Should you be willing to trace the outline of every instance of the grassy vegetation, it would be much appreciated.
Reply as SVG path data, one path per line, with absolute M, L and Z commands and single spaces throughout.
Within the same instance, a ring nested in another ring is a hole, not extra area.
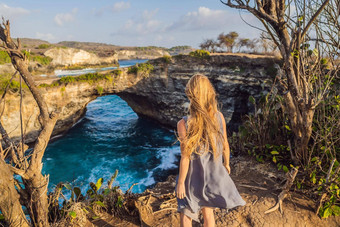
M 112 64 L 114 63 L 103 63 L 99 64 L 75 64 L 61 67 L 62 69 L 67 70 L 79 70 L 89 68 L 89 67 L 94 68 L 101 68 L 106 67 L 119 66 L 119 64 L 118 63 Z
M 168 51 L 171 51 L 169 52 L 174 51 L 180 51 L 184 50 L 191 49 L 191 46 L 190 46 L 184 45 L 186 46 L 175 46 L 168 49 Z
M 162 61 L 167 64 L 171 63 L 172 59 L 172 57 L 168 55 L 164 55 L 162 58 Z
M 315 109 L 315 114 L 313 120 L 313 138 L 308 147 L 309 155 L 309 161 L 305 164 L 301 162 L 299 165 L 299 173 L 294 182 L 293 189 L 311 198 L 317 198 L 318 195 L 325 194 L 324 202 L 320 208 L 318 214 L 321 218 L 326 218 L 332 215 L 340 216 L 340 179 L 338 171 L 340 167 L 340 143 L 339 139 L 340 133 L 340 127 L 333 127 L 339 124 L 340 110 L 340 82 L 335 79 L 330 85 L 330 89 L 328 94 L 324 99 Z M 295 166 L 292 158 L 290 145 L 288 141 L 292 138 L 292 130 L 289 122 L 288 115 L 284 108 L 284 98 L 273 91 L 263 95 L 257 100 L 250 95 L 249 101 L 254 107 L 254 112 L 245 116 L 243 123 L 239 128 L 238 132 L 232 135 L 230 144 L 232 152 L 245 153 L 255 157 L 258 162 L 270 162 L 276 166 L 278 170 L 282 170 L 286 173 Z M 326 74 L 325 77 L 330 76 Z
M 154 66 L 152 64 L 146 63 L 141 63 L 143 64 L 138 64 L 129 68 L 128 71 L 128 73 L 132 74 L 141 75 L 145 77 L 146 77 L 154 70 Z
M 110 216 L 119 217 L 124 217 L 138 214 L 134 204 L 137 198 L 135 194 L 130 192 L 135 184 L 132 184 L 130 188 L 124 193 L 117 184 L 113 185 L 118 174 L 118 169 L 115 172 L 108 181 L 105 181 L 101 178 L 94 182 L 90 182 L 87 192 L 82 194 L 80 187 L 69 183 L 59 183 L 51 194 L 52 201 L 50 204 L 48 216 L 58 226 L 85 226 L 88 220 L 92 220 L 99 219 L 104 216 L 109 214 Z M 70 196 L 69 197 L 61 196 L 61 192 L 69 192 Z M 103 183 L 107 182 L 107 184 Z
M 210 52 L 205 50 L 196 50 L 189 53 L 189 55 L 193 57 L 202 58 L 202 59 L 204 58 L 208 58 L 210 56 Z
M 73 65 L 69 65 L 64 67 L 63 69 L 68 70 L 77 70 L 84 69 L 88 67 L 87 65 L 81 65 L 75 64 Z
M 62 49 L 68 49 L 68 47 L 66 46 L 58 46 L 55 48 Z
M 46 49 L 52 46 L 49 44 L 41 44 L 36 48 L 41 49 Z
M 11 60 L 7 52 L 2 50 L 0 50 L 0 64 L 10 63 L 11 61 Z
M 103 94 L 103 89 L 104 91 L 103 87 L 102 87 L 98 85 L 96 89 L 97 89 L 98 94 L 101 95 Z
M 87 74 L 86 74 L 78 76 L 67 76 L 63 77 L 59 80 L 54 82 L 51 84 L 46 84 L 44 83 L 39 85 L 39 87 L 57 87 L 61 85 L 65 85 L 78 82 L 87 82 L 91 84 L 102 80 L 106 80 L 110 82 L 114 81 L 113 80 L 113 78 L 111 74 L 103 74 L 93 73 L 89 73 Z
M 42 56 L 38 55 L 36 56 L 32 56 L 32 60 L 41 64 L 42 65 L 49 65 L 53 59 L 52 58 L 47 56 Z
M 11 83 L 10 84 L 11 75 L 9 74 L 5 75 L 0 75 L 0 91 L 3 92 L 8 84 L 9 84 L 9 90 L 13 92 L 18 92 L 20 88 L 20 83 L 16 78 L 11 81 Z M 28 88 L 24 81 L 22 83 L 23 90 L 24 89 Z
M 160 49 L 166 49 L 162 47 L 152 46 L 146 46 L 144 47 L 136 47 L 136 50 L 143 51 L 151 50 Z
M 118 69 L 114 70 L 112 72 L 114 76 L 120 76 L 122 74 L 122 70 Z
M 38 55 L 34 55 L 29 52 L 25 50 L 22 50 L 22 52 L 26 57 L 26 58 L 39 63 L 42 65 L 46 65 L 50 64 L 50 63 L 53 59 L 49 57 L 45 56 Z M 11 60 L 7 52 L 5 51 L 0 50 L 0 64 L 11 63 Z

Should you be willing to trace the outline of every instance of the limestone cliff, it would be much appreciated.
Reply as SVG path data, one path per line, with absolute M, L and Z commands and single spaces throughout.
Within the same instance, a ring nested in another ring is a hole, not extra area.
M 115 63 L 119 60 L 116 54 L 113 55 L 108 57 L 98 57 L 96 54 L 88 52 L 84 50 L 71 48 L 53 48 L 48 50 L 44 53 L 44 55 L 52 58 L 54 60 L 50 63 L 53 65 L 68 65 L 83 64 L 96 65 L 105 63 L 106 64 L 111 63 Z
M 167 62 L 162 58 L 150 61 L 154 66 L 154 71 L 149 75 L 142 75 L 128 74 L 126 69 L 120 74 L 111 73 L 101 80 L 77 82 L 48 87 L 40 88 L 50 110 L 57 110 L 61 112 L 60 118 L 56 125 L 53 135 L 61 133 L 73 126 L 85 113 L 87 104 L 101 95 L 116 94 L 123 98 L 138 115 L 150 118 L 173 129 L 180 118 L 187 114 L 186 109 L 189 104 L 184 92 L 185 86 L 190 77 L 196 73 L 202 73 L 208 76 L 213 84 L 218 94 L 218 100 L 221 105 L 221 109 L 231 130 L 235 130 L 241 121 L 241 117 L 253 109 L 248 100 L 250 95 L 257 98 L 269 88 L 264 82 L 270 79 L 275 70 L 274 64 L 278 63 L 278 60 L 270 57 L 256 56 L 258 57 L 244 56 L 235 54 L 226 56 L 212 56 L 207 59 L 201 59 L 188 56 L 179 56 L 172 58 L 172 62 Z M 20 134 L 19 119 L 19 94 L 12 94 L 6 97 L 5 105 L 1 105 L 0 109 L 5 108 L 1 120 L 11 137 L 18 138 Z M 24 123 L 27 134 L 27 141 L 34 141 L 40 126 L 37 119 L 39 111 L 30 93 L 26 91 L 24 102 Z
M 154 49 L 150 50 L 119 50 L 118 53 L 118 59 L 120 60 L 139 59 L 153 59 L 165 56 L 166 55 L 170 55 L 168 52 L 160 49 Z
M 40 89 L 41 93 L 47 104 L 50 111 L 60 111 L 60 117 L 55 126 L 52 137 L 65 132 L 81 119 L 85 112 L 87 104 L 102 95 L 111 94 L 115 94 L 138 82 L 142 78 L 132 74 L 121 73 L 123 74 L 119 76 L 107 76 L 107 79 L 96 81 L 81 82 L 66 84 L 61 84 L 60 86 L 42 87 Z M 0 106 L 0 110 L 4 110 L 1 120 L 10 137 L 16 140 L 20 138 L 20 122 L 19 107 L 20 97 L 18 93 L 11 93 L 6 95 L 6 100 Z M 23 109 L 23 116 L 24 130 L 27 134 L 26 137 L 26 142 L 32 142 L 36 139 L 41 126 L 38 120 L 39 110 L 30 92 L 26 89 L 24 90 Z
M 174 128 L 181 117 L 187 114 L 186 110 L 189 104 L 188 100 L 184 92 L 186 84 L 191 76 L 197 73 L 201 73 L 209 77 L 217 92 L 218 96 L 218 102 L 231 130 L 236 130 L 241 121 L 241 117 L 253 110 L 253 106 L 248 102 L 249 96 L 260 97 L 262 92 L 268 91 L 268 86 L 265 82 L 273 78 L 268 74 L 274 74 L 275 70 L 275 65 L 279 60 L 271 57 L 235 54 L 233 55 L 220 55 L 212 56 L 207 59 L 203 59 L 195 58 L 185 55 L 173 57 L 171 63 L 164 63 L 164 59 L 157 59 L 149 62 L 155 65 L 155 69 L 151 75 L 143 80 L 139 81 L 136 85 L 122 91 L 118 95 L 123 98 L 136 113 L 142 116 L 146 116 L 157 121 L 162 124 Z

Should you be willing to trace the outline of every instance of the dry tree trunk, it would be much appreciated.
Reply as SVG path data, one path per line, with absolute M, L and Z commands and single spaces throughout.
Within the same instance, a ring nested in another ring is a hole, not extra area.
M 39 120 L 42 129 L 35 143 L 32 151 L 28 154 L 22 149 L 23 145 L 15 146 L 10 140 L 7 135 L 6 131 L 2 126 L 0 121 L 0 132 L 10 151 L 10 161 L 6 161 L 6 156 L 4 152 L 0 152 L 0 168 L 1 172 L 4 176 L 1 180 L 0 189 L 3 194 L 2 185 L 7 185 L 9 190 L 6 194 L 10 195 L 7 200 L 1 200 L 0 209 L 3 213 L 7 222 L 12 223 L 18 217 L 22 217 L 19 222 L 23 223 L 22 210 L 18 204 L 24 205 L 28 211 L 33 225 L 41 227 L 49 226 L 48 219 L 48 202 L 47 198 L 48 180 L 48 176 L 41 175 L 42 165 L 42 160 L 44 153 L 59 114 L 48 112 L 47 105 L 38 89 L 32 76 L 28 69 L 26 58 L 21 49 L 20 40 L 16 43 L 11 39 L 10 32 L 10 25 L 8 20 L 0 27 L 0 38 L 4 44 L 2 47 L 6 50 L 10 57 L 14 68 L 19 72 L 21 77 L 25 82 L 32 94 L 40 110 Z M 16 180 L 13 181 L 13 174 L 19 175 L 22 179 L 22 183 Z M 8 208 L 12 208 L 12 213 L 8 213 Z
M 273 0 L 255 0 L 251 2 L 248 0 L 219 0 L 224 4 L 232 8 L 247 10 L 260 20 L 273 41 L 279 49 L 283 58 L 284 65 L 283 66 L 284 75 L 281 79 L 280 89 L 284 95 L 285 103 L 294 137 L 294 150 L 295 155 L 294 159 L 300 162 L 294 165 L 305 164 L 308 151 L 308 143 L 310 139 L 312 131 L 312 122 L 316 105 L 322 100 L 323 96 L 322 92 L 318 93 L 313 93 L 312 89 L 314 85 L 310 81 L 307 74 L 305 74 L 304 68 L 307 63 L 301 56 L 302 53 L 301 46 L 306 40 L 306 36 L 310 28 L 317 18 L 331 0 L 324 0 L 316 11 L 312 11 L 309 7 L 306 12 L 305 7 L 295 9 L 300 10 L 297 14 L 301 16 L 302 21 L 298 21 L 296 18 L 289 15 L 290 5 L 294 3 L 289 3 L 284 0 L 277 1 Z M 307 4 L 307 1 L 303 1 L 298 4 Z M 306 21 L 308 16 L 311 16 L 308 21 Z
M 20 196 L 17 192 L 14 185 L 14 180 L 13 176 L 4 160 L 0 159 L 0 209 L 4 216 L 7 223 L 11 226 L 15 226 L 28 227 L 29 225 L 23 212 L 21 205 L 19 201 Z

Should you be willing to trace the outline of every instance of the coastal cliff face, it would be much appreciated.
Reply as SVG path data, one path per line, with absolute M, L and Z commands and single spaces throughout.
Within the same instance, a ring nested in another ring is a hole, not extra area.
M 118 59 L 120 60 L 139 59 L 154 59 L 165 56 L 170 56 L 170 55 L 167 51 L 154 49 L 155 50 L 144 50 L 146 51 L 141 50 L 135 51 L 137 50 L 121 50 L 117 51 L 118 53 Z
M 178 121 L 183 116 L 187 115 L 187 109 L 189 102 L 184 92 L 186 84 L 191 76 L 197 73 L 203 74 L 209 77 L 218 94 L 217 98 L 230 130 L 235 131 L 240 124 L 242 116 L 253 110 L 253 106 L 249 103 L 249 96 L 253 96 L 257 99 L 262 95 L 260 93 L 269 91 L 269 86 L 266 82 L 270 81 L 275 73 L 277 64 L 279 63 L 278 59 L 266 56 L 257 56 L 237 54 L 238 55 L 218 55 L 212 56 L 206 59 L 195 58 L 186 55 L 174 57 L 171 63 L 164 63 L 164 59 L 157 59 L 151 62 L 155 67 L 153 73 L 148 77 L 140 81 L 134 86 L 128 88 L 118 94 L 121 98 L 125 100 L 129 105 L 137 114 L 151 118 L 164 125 L 175 128 Z
M 133 74 L 128 74 L 124 72 L 119 76 L 111 75 L 108 80 L 106 79 L 95 82 L 91 81 L 87 82 L 79 82 L 67 84 L 63 84 L 59 86 L 43 87 L 40 88 L 41 93 L 47 104 L 50 111 L 56 111 L 60 112 L 59 119 L 56 124 L 53 132 L 52 137 L 63 133 L 69 129 L 83 117 L 86 111 L 87 104 L 102 95 L 111 94 L 115 94 L 137 83 L 143 77 L 139 77 Z M 19 113 L 20 107 L 20 97 L 18 93 L 10 93 L 6 95 L 6 100 L 0 106 L 0 110 L 4 110 L 1 120 L 10 137 L 16 140 L 20 140 L 20 117 Z M 27 134 L 25 138 L 26 143 L 34 142 L 41 128 L 40 124 L 38 120 L 39 112 L 37 105 L 30 92 L 25 89 L 23 99 L 23 120 L 24 130 Z
M 154 66 L 153 72 L 148 75 L 128 74 L 126 68 L 120 75 L 109 74 L 104 80 L 83 82 L 74 82 L 57 86 L 44 87 L 40 88 L 42 94 L 48 105 L 50 111 L 60 111 L 60 118 L 57 122 L 53 134 L 54 136 L 64 132 L 74 125 L 85 113 L 87 104 L 101 95 L 116 94 L 126 101 L 131 108 L 139 115 L 150 118 L 173 129 L 181 117 L 187 114 L 187 109 L 189 102 L 184 93 L 185 86 L 190 77 L 196 73 L 202 73 L 209 77 L 218 94 L 218 101 L 221 105 L 221 110 L 224 115 L 230 129 L 235 130 L 240 123 L 243 115 L 253 110 L 248 101 L 250 95 L 259 98 L 262 92 L 266 92 L 268 88 L 264 81 L 271 79 L 275 64 L 279 61 L 270 57 L 256 57 L 237 55 L 228 56 L 212 56 L 207 59 L 201 59 L 188 56 L 180 56 L 172 58 L 172 62 L 167 62 L 162 58 L 150 61 Z M 1 120 L 10 137 L 19 139 L 20 135 L 19 94 L 9 94 L 0 109 L 5 108 Z M 39 111 L 31 94 L 26 89 L 24 97 L 23 117 L 24 129 L 27 133 L 26 142 L 34 142 L 40 129 L 38 118 Z
M 117 54 L 107 57 L 98 57 L 96 54 L 85 51 L 80 49 L 68 48 L 54 48 L 47 50 L 44 54 L 44 55 L 52 58 L 53 59 L 51 63 L 53 65 L 66 65 L 85 64 L 96 65 L 106 63 L 106 64 L 118 62 L 118 58 Z

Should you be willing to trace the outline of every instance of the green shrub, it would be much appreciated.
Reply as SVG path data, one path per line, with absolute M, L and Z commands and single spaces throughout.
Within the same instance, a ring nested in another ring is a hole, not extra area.
M 191 49 L 191 46 L 190 46 L 184 45 L 186 46 L 175 46 L 168 49 L 168 51 L 171 51 L 169 52 L 174 51 L 179 51 L 184 50 Z
M 193 57 L 202 58 L 208 58 L 210 56 L 210 52 L 205 50 L 196 50 L 189 53 L 189 55 Z
M 9 84 L 9 89 L 10 91 L 15 92 L 19 91 L 20 87 L 20 82 L 14 79 L 12 80 L 10 84 L 9 83 L 11 78 L 11 76 L 7 75 L 0 75 L 0 90 L 3 91 L 4 91 L 7 85 Z M 28 88 L 25 82 L 23 80 L 22 82 L 22 88 L 24 89 Z
M 43 83 L 38 86 L 40 87 L 56 87 L 60 86 L 60 85 L 59 81 L 54 81 L 53 83 L 49 84 Z
M 171 63 L 172 61 L 172 57 L 168 55 L 164 55 L 162 58 L 162 61 L 167 64 Z
M 133 66 L 129 68 L 128 69 L 127 73 L 132 74 L 137 74 L 138 70 L 138 67 L 137 66 Z
M 50 87 L 50 84 L 43 83 L 38 86 L 40 87 Z
M 133 74 L 137 74 L 138 76 L 138 74 L 143 76 L 146 77 L 154 70 L 154 66 L 151 64 L 147 63 L 143 63 L 138 65 L 133 66 L 128 69 L 128 73 Z
M 15 80 L 12 80 L 9 86 L 9 88 L 10 90 L 15 92 L 19 91 L 20 87 L 20 82 Z
M 317 214 L 322 218 L 326 218 L 333 215 L 340 216 L 340 177 L 339 172 L 340 164 L 338 160 L 340 160 L 340 128 L 335 125 L 339 125 L 340 113 L 340 92 L 339 81 L 335 79 L 330 85 L 329 93 L 325 96 L 323 101 L 315 108 L 315 113 L 312 126 L 313 134 L 308 149 L 309 158 L 306 163 L 302 162 L 298 163 L 299 173 L 296 177 L 294 183 L 294 189 L 303 193 L 311 198 L 320 197 L 324 197 Z M 289 124 L 288 116 L 285 110 L 284 100 L 282 96 L 277 95 L 277 89 L 272 89 L 274 90 L 256 101 L 254 97 L 250 96 L 249 100 L 256 110 L 253 113 L 246 116 L 238 132 L 233 134 L 230 145 L 232 150 L 239 151 L 243 151 L 254 157 L 260 162 L 269 161 L 276 165 L 278 169 L 287 172 L 293 167 L 294 159 L 293 152 L 290 147 L 290 142 L 292 139 L 292 130 Z
M 114 76 L 120 76 L 122 74 L 122 70 L 118 69 L 117 69 L 112 72 Z
M 46 49 L 50 47 L 52 45 L 48 44 L 40 44 L 38 47 L 38 49 Z
M 104 91 L 103 87 L 102 87 L 98 85 L 96 89 L 97 89 L 98 94 L 101 95 L 103 94 L 103 89 Z
M 11 60 L 7 52 L 2 50 L 0 50 L 0 64 L 10 63 L 11 61 Z
M 65 84 L 77 82 L 87 82 L 91 83 L 102 80 L 110 80 L 107 74 L 89 73 L 87 74 L 85 74 L 77 76 L 68 76 L 62 77 L 59 81 L 60 84 Z
M 109 81 L 109 83 L 112 83 L 113 81 L 113 76 L 111 75 L 106 75 L 105 79 Z
M 63 84 L 67 84 L 72 83 L 76 81 L 75 77 L 71 76 L 67 76 L 63 77 L 58 81 Z
M 43 56 L 37 55 L 38 56 L 34 56 L 33 55 L 32 60 L 41 64 L 42 65 L 49 65 L 53 59 L 52 58 L 47 56 Z
M 98 81 L 105 80 L 106 80 L 110 82 L 114 81 L 112 76 L 108 74 L 89 73 L 87 74 L 86 74 L 78 76 L 65 76 L 60 78 L 59 80 L 55 81 L 51 84 L 46 84 L 44 83 L 39 85 L 39 87 L 56 87 L 62 85 L 66 85 L 71 83 L 82 82 L 86 82 L 90 84 L 91 84 Z M 66 90 L 65 89 L 64 87 L 60 89 L 62 92 Z
M 135 184 L 133 184 L 124 194 L 118 185 L 112 185 L 118 175 L 118 171 L 117 169 L 108 182 L 107 180 L 107 186 L 104 185 L 104 179 L 100 178 L 95 182 L 90 182 L 89 187 L 86 193 L 82 193 L 80 188 L 69 183 L 59 183 L 51 194 L 52 205 L 48 208 L 55 207 L 56 202 L 58 205 L 61 193 L 61 191 L 70 191 L 70 197 L 68 198 L 62 196 L 63 201 L 61 206 L 56 209 L 49 209 L 49 217 L 56 218 L 63 221 L 63 223 L 70 223 L 75 222 L 79 214 L 84 214 L 92 219 L 98 219 L 102 211 L 108 212 L 114 216 L 125 215 L 129 208 L 129 204 L 135 200 L 135 196 L 130 192 Z M 81 207 L 81 210 L 72 210 L 72 208 L 77 202 L 77 207 Z
M 31 54 L 30 53 L 30 52 L 26 50 L 22 50 L 22 53 L 25 55 L 26 59 L 29 59 Z

